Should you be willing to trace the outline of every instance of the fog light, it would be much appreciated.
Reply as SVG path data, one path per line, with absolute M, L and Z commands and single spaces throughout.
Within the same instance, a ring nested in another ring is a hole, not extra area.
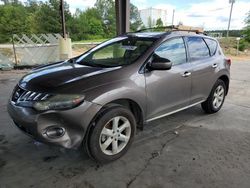
M 61 127 L 57 127 L 53 126 L 48 128 L 47 129 L 45 133 L 49 138 L 57 138 L 62 137 L 65 133 L 65 129 Z

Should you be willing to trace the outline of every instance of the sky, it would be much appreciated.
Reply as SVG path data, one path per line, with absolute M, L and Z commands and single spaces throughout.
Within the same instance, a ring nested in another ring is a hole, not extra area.
M 130 0 L 130 2 L 137 6 L 139 9 L 143 9 L 151 7 L 155 8 L 164 9 L 168 12 L 167 18 L 170 25 L 172 20 L 172 14 L 174 8 L 175 10 L 175 17 L 174 24 L 181 22 L 185 25 L 203 27 L 207 30 L 222 29 L 227 29 L 230 10 L 229 0 L 168 0 Z M 231 24 L 230 29 L 242 29 L 245 25 L 244 20 L 248 11 L 250 11 L 250 0 L 236 0 L 233 9 Z M 83 9 L 94 6 L 95 0 L 66 0 L 70 5 L 72 13 L 77 7 Z
M 174 8 L 175 10 L 175 17 L 174 24 L 181 22 L 185 25 L 203 27 L 207 30 L 222 29 L 227 29 L 230 10 L 229 0 L 167 0 L 130 0 L 130 2 L 137 6 L 139 9 L 143 9 L 151 7 L 156 8 L 163 9 L 167 10 L 167 21 L 171 25 L 172 18 L 172 14 Z M 244 20 L 246 16 L 248 11 L 250 11 L 250 0 L 236 0 L 233 9 L 231 24 L 230 29 L 240 29 L 244 27 Z M 89 7 L 93 7 L 96 0 L 65 0 L 70 6 L 70 11 L 74 12 L 77 7 L 83 10 Z
M 136 5 L 141 9 L 150 7 L 164 9 L 168 10 L 168 22 L 171 23 L 173 9 L 175 9 L 175 19 L 174 24 L 181 22 L 185 25 L 189 25 L 194 26 L 203 27 L 207 30 L 220 29 L 227 29 L 230 11 L 231 5 L 229 4 L 229 0 L 172 0 L 174 1 L 166 0 L 156 0 L 152 1 L 146 0 L 131 0 L 132 3 Z M 233 9 L 230 29 L 240 29 L 245 26 L 244 21 L 248 11 L 250 11 L 250 0 L 236 0 L 235 5 L 234 3 Z

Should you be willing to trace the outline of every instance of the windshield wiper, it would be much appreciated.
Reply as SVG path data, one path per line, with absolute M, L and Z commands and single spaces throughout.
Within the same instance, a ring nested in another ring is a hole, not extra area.
M 74 58 L 72 58 L 67 61 L 70 63 L 75 64 L 76 63 L 76 59 Z

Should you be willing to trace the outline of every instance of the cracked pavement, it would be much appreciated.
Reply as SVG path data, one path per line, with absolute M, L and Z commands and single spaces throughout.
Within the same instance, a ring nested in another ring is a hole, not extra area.
M 112 163 L 101 166 L 90 160 L 84 152 L 64 149 L 35 142 L 17 129 L 12 123 L 6 111 L 6 103 L 14 86 L 25 71 L 0 72 L 0 175 L 0 188 L 25 187 L 67 187 L 71 188 L 84 187 L 108 187 L 147 187 L 151 188 L 166 187 L 212 187 L 236 187 L 247 188 L 250 184 L 250 76 L 250 61 L 246 62 L 233 62 L 231 69 L 232 74 L 229 94 L 222 109 L 219 113 L 211 115 L 204 114 L 199 105 L 189 109 L 155 121 L 145 126 L 144 132 L 138 131 L 135 141 L 126 155 L 120 159 Z

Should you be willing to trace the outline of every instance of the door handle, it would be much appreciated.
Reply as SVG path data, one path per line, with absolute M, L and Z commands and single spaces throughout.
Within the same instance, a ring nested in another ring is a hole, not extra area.
M 217 68 L 218 66 L 216 63 L 212 65 L 212 68 Z
M 187 72 L 183 72 L 185 73 L 181 76 L 183 77 L 187 77 L 191 75 L 191 72 L 185 71 Z

